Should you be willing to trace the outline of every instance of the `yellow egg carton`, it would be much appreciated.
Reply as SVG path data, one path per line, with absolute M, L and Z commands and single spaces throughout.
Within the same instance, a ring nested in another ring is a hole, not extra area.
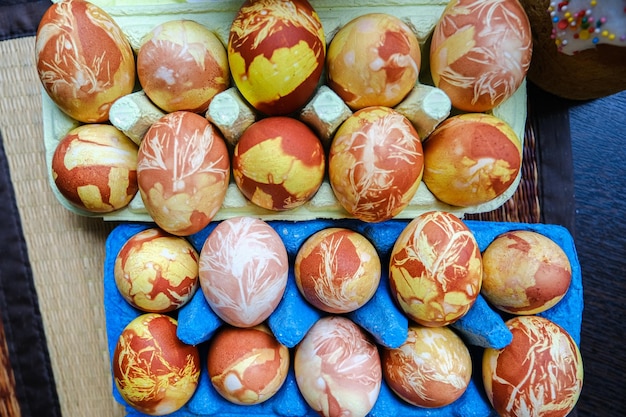
M 168 0 L 145 2 L 93 0 L 92 2 L 107 11 L 123 30 L 135 52 L 139 49 L 143 37 L 157 25 L 170 20 L 181 19 L 193 20 L 214 31 L 223 44 L 227 45 L 230 25 L 244 0 L 209 1 L 181 3 Z M 323 24 L 327 45 L 341 27 L 358 16 L 375 12 L 391 14 L 400 18 L 414 31 L 420 44 L 422 55 L 420 80 L 416 88 L 431 85 L 428 64 L 430 35 L 449 0 L 396 1 L 392 6 L 388 1 L 380 0 L 338 2 L 334 0 L 310 0 L 311 5 L 315 8 Z M 297 221 L 321 218 L 338 219 L 351 217 L 335 197 L 329 182 L 326 178 L 315 196 L 302 206 L 286 211 L 272 211 L 257 206 L 245 198 L 231 178 L 224 202 L 213 220 L 218 220 L 245 215 L 257 217 L 266 220 L 292 220 Z M 72 129 L 81 124 L 62 112 L 42 89 L 43 124 L 46 159 L 51 187 L 61 204 L 76 214 L 112 221 L 130 221 L 137 222 L 152 221 L 138 192 L 128 207 L 106 214 L 89 212 L 72 205 L 58 190 L 51 175 L 51 161 L 58 142 Z M 429 210 L 449 211 L 460 217 L 467 213 L 478 213 L 491 211 L 501 206 L 515 193 L 521 178 L 521 169 L 516 179 L 502 195 L 486 203 L 467 207 L 452 206 L 438 200 L 422 182 L 410 203 L 396 218 L 409 219 Z M 526 86 L 524 82 L 510 98 L 489 112 L 508 123 L 523 144 L 527 110 Z M 401 112 L 420 112 L 412 98 L 408 97 L 395 108 Z M 444 118 L 430 121 L 433 126 Z M 315 103 L 309 103 L 308 109 L 313 108 Z

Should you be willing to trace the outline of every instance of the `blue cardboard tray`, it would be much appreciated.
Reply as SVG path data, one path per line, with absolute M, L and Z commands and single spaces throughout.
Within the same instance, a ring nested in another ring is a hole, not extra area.
M 298 291 L 293 274 L 293 262 L 299 248 L 311 234 L 329 227 L 346 227 L 361 233 L 373 243 L 379 254 L 383 268 L 379 287 L 373 298 L 361 308 L 345 315 L 370 333 L 379 346 L 397 347 L 406 339 L 409 321 L 395 304 L 389 291 L 387 267 L 391 250 L 397 238 L 410 220 L 392 220 L 380 223 L 367 223 L 352 219 L 334 220 L 319 219 L 308 221 L 267 221 L 282 238 L 289 256 L 290 264 L 288 284 L 282 301 L 266 322 L 279 341 L 290 348 L 295 347 L 314 323 L 325 314 L 308 304 Z M 168 416 L 175 417 L 220 416 L 273 416 L 296 417 L 318 415 L 305 402 L 298 389 L 292 367 L 285 382 L 277 394 L 265 402 L 255 405 L 236 405 L 222 398 L 212 386 L 206 371 L 206 343 L 223 323 L 205 301 L 202 291 L 198 290 L 190 302 L 173 314 L 178 321 L 178 336 L 183 342 L 199 346 L 203 368 L 197 390 L 190 401 L 182 408 Z M 480 295 L 476 302 L 465 316 L 450 326 L 464 338 L 474 357 L 474 372 L 466 392 L 455 402 L 445 407 L 429 409 L 413 406 L 399 399 L 383 381 L 377 402 L 369 415 L 373 417 L 411 416 L 420 417 L 460 416 L 467 417 L 487 417 L 496 416 L 484 393 L 480 371 L 480 357 L 484 347 L 502 348 L 510 342 L 511 334 L 503 321 L 509 317 L 494 310 Z M 498 235 L 511 230 L 531 230 L 549 237 L 561 247 L 569 258 L 572 269 L 572 281 L 567 294 L 556 306 L 539 314 L 561 325 L 579 345 L 583 306 L 583 293 L 581 271 L 572 236 L 565 228 L 556 225 L 470 221 L 463 221 L 473 233 L 482 252 Z M 123 244 L 133 235 L 155 225 L 150 223 L 125 223 L 116 227 L 107 238 L 104 271 L 104 304 L 109 352 L 111 361 L 118 338 L 127 324 L 142 313 L 127 303 L 118 292 L 114 278 L 115 259 Z M 187 238 L 199 253 L 205 240 L 218 223 L 213 222 L 203 230 Z M 126 407 L 128 417 L 146 417 L 125 403 L 113 383 L 113 397 Z

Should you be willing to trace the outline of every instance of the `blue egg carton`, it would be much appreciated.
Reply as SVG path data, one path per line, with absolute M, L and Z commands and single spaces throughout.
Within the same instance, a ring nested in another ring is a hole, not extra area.
M 352 219 L 334 220 L 319 219 L 308 221 L 267 221 L 282 238 L 289 256 L 290 266 L 287 288 L 279 305 L 266 322 L 279 341 L 290 348 L 294 348 L 317 320 L 326 314 L 308 304 L 298 291 L 293 274 L 293 262 L 298 250 L 305 240 L 315 232 L 330 227 L 345 227 L 361 233 L 373 243 L 381 257 L 382 273 L 379 288 L 371 300 L 361 308 L 345 315 L 367 331 L 380 346 L 395 348 L 403 343 L 407 336 L 409 321 L 397 306 L 390 294 L 387 269 L 392 246 L 410 220 L 392 220 L 380 223 L 367 223 Z M 276 395 L 261 404 L 253 405 L 236 405 L 222 398 L 213 387 L 206 372 L 206 343 L 223 323 L 206 302 L 202 291 L 198 290 L 188 303 L 173 314 L 178 321 L 178 336 L 183 342 L 200 346 L 202 370 L 197 390 L 187 404 L 168 416 L 175 417 L 222 416 L 275 416 L 294 417 L 319 415 L 306 404 L 298 389 L 292 366 L 285 382 Z M 410 416 L 421 417 L 457 416 L 470 417 L 497 417 L 483 391 L 480 360 L 482 349 L 487 347 L 502 348 L 510 342 L 512 335 L 504 323 L 508 316 L 493 309 L 483 297 L 479 296 L 467 314 L 451 326 L 465 340 L 475 360 L 473 376 L 465 393 L 453 403 L 445 407 L 430 409 L 413 406 L 398 398 L 383 381 L 378 399 L 369 416 L 374 417 Z M 562 326 L 579 345 L 583 305 L 583 293 L 581 272 L 572 235 L 564 228 L 556 225 L 470 221 L 466 219 L 465 223 L 473 233 L 482 252 L 497 235 L 513 230 L 531 230 L 549 237 L 563 249 L 568 257 L 572 268 L 572 281 L 567 294 L 557 305 L 540 314 Z M 125 223 L 116 227 L 107 238 L 104 271 L 104 302 L 109 352 L 111 361 L 118 338 L 127 324 L 142 313 L 127 303 L 117 290 L 114 278 L 114 261 L 123 244 L 133 235 L 155 225 L 150 223 Z M 218 223 L 214 222 L 198 233 L 187 238 L 199 252 L 205 240 Z M 146 417 L 125 403 L 113 383 L 113 397 L 125 406 L 128 417 Z

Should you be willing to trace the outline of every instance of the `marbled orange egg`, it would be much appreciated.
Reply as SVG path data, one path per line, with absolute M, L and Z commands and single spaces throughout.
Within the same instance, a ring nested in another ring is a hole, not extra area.
M 408 205 L 419 187 L 424 167 L 422 145 L 415 129 L 406 117 L 388 107 L 374 106 L 357 111 L 340 126 L 335 135 L 329 151 L 329 179 L 334 193 L 338 201 L 350 215 L 367 222 L 377 222 L 388 220 L 397 215 Z
M 283 385 L 288 373 L 290 362 L 290 354 L 289 349 L 278 341 L 266 325 L 262 324 L 251 328 L 223 327 L 213 336 L 209 345 L 207 363 L 209 377 L 213 386 L 220 395 L 229 401 L 236 404 L 249 405 L 262 403 L 275 395 Z
M 524 9 L 518 0 L 494 0 L 487 2 L 480 0 L 457 0 L 449 2 L 434 29 L 430 49 L 430 63 L 431 73 L 435 86 L 439 87 L 449 96 L 454 107 L 469 112 L 484 112 L 492 109 L 514 94 L 522 83 L 529 68 L 532 54 L 532 40 L 530 24 Z
M 486 248 L 483 253 L 483 265 L 484 269 L 482 293 L 489 302 L 500 310 L 515 314 L 536 314 L 544 311 L 556 305 L 565 295 L 571 283 L 572 272 L 569 260 L 562 248 L 554 241 L 539 233 L 527 230 L 513 230 L 497 237 Z
M 382 381 L 381 362 L 377 346 L 372 342 L 360 327 L 344 316 L 326 316 L 317 321 L 310 329 L 297 347 L 294 358 L 294 368 L 297 385 L 305 400 L 313 410 L 325 417 L 343 416 L 364 417 L 372 410 L 378 398 Z
M 522 144 L 514 131 L 504 120 L 491 115 L 479 113 L 468 113 L 448 118 L 435 129 L 424 143 L 424 168 L 423 181 L 437 199 L 450 205 L 464 207 L 482 204 L 493 200 L 507 191 L 514 183 L 520 173 L 522 162 Z
M 109 213 L 127 206 L 138 191 L 137 168 L 137 145 L 114 126 L 103 124 L 86 124 L 71 130 L 56 146 L 51 162 L 51 176 L 60 193 L 76 207 L 94 213 Z
M 400 307 L 409 318 L 424 326 L 434 327 L 447 325 L 454 322 L 467 313 L 479 294 L 482 282 L 482 257 L 475 237 L 465 224 L 457 217 L 447 212 L 432 211 L 421 214 L 409 223 L 401 233 L 394 244 L 390 257 L 389 272 L 391 292 Z
M 282 240 L 275 230 L 265 221 L 251 217 L 235 217 L 220 222 L 206 239 L 201 250 L 199 264 L 200 284 L 205 297 L 210 307 L 222 320 L 236 327 L 251 327 L 261 323 L 269 317 L 281 300 L 287 284 L 289 264 L 287 252 Z
M 566 417 L 574 408 L 582 391 L 584 373 L 582 359 L 579 348 L 571 336 L 562 328 L 550 320 L 537 316 L 517 316 L 505 322 L 513 336 L 511 343 L 502 349 L 488 348 L 484 351 L 482 365 L 482 377 L 487 397 L 500 416 L 506 417 L 544 416 L 557 417 Z
M 331 227 L 317 232 L 308 238 L 298 251 L 295 259 L 294 268 L 295 282 L 306 300 L 318 309 L 331 313 L 345 313 L 356 310 L 370 300 L 376 291 L 380 282 L 381 268 L 380 258 L 373 244 L 364 236 L 353 230 L 337 227 Z
M 112 363 L 114 382 L 123 399 L 136 410 L 145 414 L 157 416 L 169 414 L 182 408 L 191 398 L 196 390 L 201 372 L 198 348 L 181 342 L 176 335 L 178 321 L 166 315 L 154 313 L 146 313 L 133 320 L 124 328 L 115 347 Z
M 224 200 L 230 177 L 230 162 L 227 148 L 221 133 L 203 117 L 195 113 L 184 111 L 179 111 L 167 114 L 151 126 L 145 135 L 139 148 L 137 173 L 139 188 L 146 210 L 159 227 L 172 234 L 186 236 L 197 232 L 207 226 L 217 213 Z
M 410 325 L 405 343 L 395 349 L 385 348 L 382 353 L 383 375 L 390 388 L 401 398 L 408 403 L 425 408 L 436 408 L 451 404 L 459 398 L 466 390 L 472 376 L 472 360 L 468 349 L 461 338 L 447 326 L 429 328 L 421 326 Z
M 324 177 L 326 164 L 323 146 L 313 131 L 304 123 L 292 118 L 281 116 L 275 116 L 262 119 L 254 123 L 245 130 L 235 147 L 232 163 L 235 182 L 239 189 L 245 197 L 258 206 L 270 210 L 280 211 L 293 209 L 303 205 L 313 197 L 321 185 Z
M 351 109 L 356 110 L 371 106 L 383 106 L 392 107 L 400 103 L 413 88 L 417 82 L 421 64 L 421 54 L 419 42 L 410 27 L 397 17 L 386 13 L 369 13 L 357 17 L 340 28 L 329 44 L 327 58 L 328 84 L 346 103 Z
M 149 228 L 134 235 L 125 242 L 116 257 L 114 267 L 114 275 L 116 286 L 126 301 L 136 308 L 146 312 L 163 313 L 175 310 L 188 302 L 192 297 L 199 286 L 198 271 L 198 253 L 186 239 L 169 234 L 158 228 Z
M 218 93 L 224 91 L 230 85 L 230 74 L 226 50 L 216 34 L 201 24 L 192 20 L 177 19 L 168 21 L 156 26 L 142 39 L 142 44 L 137 55 L 137 74 L 142 87 L 147 96 L 158 106 L 166 112 L 184 110 L 201 113 L 206 111 L 212 98 Z
M 325 36 L 321 22 L 316 12 L 307 0 L 274 1 L 270 0 L 246 0 L 237 13 L 232 23 L 228 43 L 228 61 L 234 82 L 245 99 L 257 110 L 267 115 L 285 115 L 295 112 L 305 105 L 312 96 L 319 83 L 324 67 L 326 48 Z
M 127 38 L 115 21 L 101 8 L 87 1 L 63 0 L 51 5 L 43 15 L 37 31 L 35 47 L 37 72 L 45 91 L 61 110 L 76 120 L 87 123 L 99 123 L 108 120 L 109 108 L 115 100 L 133 91 L 135 80 L 135 57 Z

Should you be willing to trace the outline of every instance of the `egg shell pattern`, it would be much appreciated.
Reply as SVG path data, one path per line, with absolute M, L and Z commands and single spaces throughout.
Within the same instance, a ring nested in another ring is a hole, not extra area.
M 349 319 L 341 316 L 327 316 L 316 322 L 295 350 L 294 367 L 297 384 L 307 403 L 324 417 L 348 415 L 358 417 L 363 417 L 370 412 L 377 400 L 382 379 L 382 372 L 380 358 L 376 345 L 372 343 L 366 333 Z
M 480 113 L 468 113 L 448 118 L 435 129 L 424 143 L 424 169 L 423 180 L 427 187 L 438 199 L 454 206 L 465 207 L 490 201 L 503 194 L 518 177 L 522 163 L 522 146 L 518 137 L 506 122 L 494 116 Z
M 482 280 L 482 257 L 474 236 L 465 224 L 455 216 L 442 212 L 426 212 L 410 222 L 398 238 L 392 250 L 389 269 L 391 290 L 403 311 L 413 320 L 420 324 L 433 327 L 447 325 L 457 320 L 467 312 L 475 301 L 480 291 Z
M 64 0 L 51 5 L 41 18 L 36 37 L 35 49 L 38 75 L 45 90 L 50 97 L 61 110 L 78 121 L 89 123 L 98 123 L 107 121 L 109 108 L 116 99 L 133 91 L 135 80 L 135 58 L 129 42 L 116 22 L 101 8 L 87 1 Z
M 502 349 L 486 349 L 483 358 L 483 378 L 488 398 L 501 417 L 541 416 L 565 417 L 572 411 L 579 397 L 583 383 L 583 366 L 580 352 L 576 343 L 568 333 L 559 326 L 546 318 L 535 316 L 517 316 L 507 321 L 507 326 L 512 330 L 513 338 L 511 344 Z
M 152 219 L 163 229 L 172 234 L 186 236 L 197 232 L 207 226 L 222 205 L 227 189 L 230 176 L 230 162 L 227 148 L 221 133 L 203 117 L 192 112 L 180 111 L 167 114 L 152 125 L 145 135 L 139 148 L 138 159 L 138 184 L 143 201 Z
M 259 111 L 267 115 L 286 115 L 302 108 L 312 96 L 317 87 L 324 68 L 326 45 L 324 32 L 321 21 L 312 6 L 305 0 L 276 1 L 270 0 L 246 0 L 232 21 L 228 43 L 228 59 L 233 79 L 241 94 Z
M 423 172 L 424 160 L 422 145 L 415 129 L 406 117 L 388 107 L 374 106 L 357 111 L 340 126 L 335 135 L 329 151 L 329 179 L 335 196 L 348 213 L 361 220 L 371 222 L 378 222 L 390 219 L 398 214 L 407 206 L 419 187 Z
M 504 311 L 515 314 L 535 314 L 546 310 L 556 304 L 566 293 L 571 281 L 571 268 L 565 252 L 554 242 L 548 238 L 538 233 L 523 230 L 508 232 L 495 239 L 483 253 L 483 265 L 484 269 L 482 293 L 491 304 Z
M 331 313 L 341 314 L 353 311 L 365 304 L 374 294 L 379 285 L 381 270 L 380 259 L 373 245 L 363 236 L 349 229 L 339 228 L 329 228 L 315 234 L 309 238 L 299 250 L 295 260 L 294 269 L 295 278 L 298 288 L 305 298 L 318 309 Z
M 125 399 L 131 403 L 135 409 L 150 415 L 165 415 L 176 411 L 186 404 L 196 390 L 200 373 L 200 359 L 197 347 L 184 344 L 176 336 L 177 321 L 165 314 L 147 313 L 136 318 L 128 324 L 122 332 L 115 346 L 113 368 L 115 385 Z
M 357 17 L 340 28 L 329 44 L 327 58 L 328 86 L 340 96 L 353 111 L 371 106 L 382 106 L 393 107 L 402 101 L 417 83 L 421 62 L 420 45 L 413 31 L 398 17 L 383 13 L 371 13 Z
M 518 0 L 457 0 L 449 2 L 434 29 L 431 42 L 430 59 L 431 74 L 435 85 L 443 90 L 449 96 L 453 106 L 458 109 L 470 112 L 482 112 L 490 110 L 512 96 L 522 83 L 530 65 L 532 50 L 531 28 L 527 15 Z
M 410 325 L 407 339 L 403 345 L 394 349 L 383 349 L 382 353 L 383 373 L 385 379 L 393 391 L 397 393 L 403 400 L 420 407 L 433 408 L 448 405 L 460 397 L 465 391 L 469 383 L 472 373 L 472 360 L 468 349 L 462 339 L 448 326 L 430 328 L 416 325 Z
M 408 224 L 408 220 L 391 220 L 376 225 L 354 220 L 319 220 L 296 222 L 286 221 L 272 221 L 268 222 L 282 238 L 291 260 L 306 239 L 314 233 L 329 227 L 346 227 L 361 233 L 374 244 L 381 257 L 383 272 L 379 288 L 373 298 L 361 308 L 345 315 L 372 335 L 380 346 L 398 347 L 407 339 L 408 319 L 397 307 L 390 294 L 385 266 L 395 241 Z M 565 228 L 555 225 L 464 221 L 476 238 L 482 252 L 498 235 L 511 230 L 532 230 L 548 236 L 564 249 L 572 265 L 572 282 L 566 295 L 558 304 L 539 315 L 549 318 L 565 329 L 579 344 L 583 305 L 582 277 L 572 236 Z M 297 388 L 292 367 L 286 381 L 276 395 L 262 404 L 246 406 L 232 404 L 221 397 L 212 386 L 206 373 L 202 372 L 196 394 L 176 417 L 203 416 L 267 416 L 279 414 L 285 416 L 319 416 L 306 403 Z M 435 409 L 425 409 L 413 406 L 399 400 L 384 381 L 371 415 L 382 417 L 395 417 L 399 415 L 413 417 L 447 417 L 454 415 L 469 417 L 496 417 L 497 415 L 484 395 L 480 374 L 475 371 L 468 388 L 460 398 L 450 405 Z M 107 335 L 111 360 L 114 346 L 125 325 L 140 314 L 121 297 L 114 283 L 113 272 L 114 258 L 125 241 L 138 232 L 152 226 L 146 223 L 126 223 L 115 227 L 106 242 L 104 270 L 104 303 Z M 273 332 L 281 342 L 291 348 L 298 344 L 310 328 L 323 314 L 306 302 L 297 289 L 291 270 L 286 292 L 278 307 L 267 320 Z M 492 346 L 500 349 L 511 341 L 511 334 L 502 318 L 479 296 L 469 312 L 451 325 L 467 341 L 483 347 Z M 202 293 L 198 290 L 192 300 L 178 311 L 178 333 L 183 340 L 193 339 L 200 348 L 223 324 L 207 304 Z M 187 237 L 199 251 L 207 237 L 219 222 L 213 222 L 200 232 Z M 131 409 L 114 389 L 113 395 L 117 401 L 126 406 L 128 417 L 145 417 Z
M 122 295 L 130 304 L 143 311 L 159 313 L 163 313 L 175 310 L 189 301 L 195 293 L 199 285 L 198 270 L 198 253 L 188 241 L 181 237 L 171 235 L 158 228 L 151 228 L 136 234 L 127 241 L 118 253 L 115 264 L 115 278 L 116 284 Z
M 257 205 L 268 210 L 282 211 L 292 209 L 302 205 L 313 197 L 322 184 L 326 166 L 324 149 L 319 139 L 307 125 L 295 119 L 282 116 L 275 116 L 262 119 L 254 123 L 245 130 L 235 147 L 232 164 L 235 182 L 245 197 Z
M 283 295 L 287 282 L 289 265 L 287 252 L 279 235 L 264 221 L 250 217 L 237 217 L 222 221 L 210 234 L 203 245 L 200 255 L 199 269 L 201 288 L 208 303 L 216 314 L 229 324 L 239 327 L 254 327 L 267 319 L 277 306 Z
M 138 191 L 137 168 L 137 146 L 119 130 L 112 126 L 104 124 L 86 124 L 73 129 L 58 143 L 51 161 L 52 177 L 60 193 L 79 209 L 97 213 L 109 213 L 127 206 Z
M 230 74 L 225 47 L 214 33 L 204 26 L 192 20 L 171 20 L 158 25 L 145 37 L 137 56 L 137 74 L 144 91 L 156 105 L 167 112 L 183 110 L 202 113 L 206 111 L 212 98 L 219 92 L 226 90 L 230 83 Z
M 228 400 L 238 404 L 257 404 L 267 400 L 276 394 L 286 379 L 290 364 L 290 356 L 289 349 L 277 341 L 266 324 L 244 329 L 227 326 L 223 328 L 212 338 L 208 352 L 207 366 L 211 382 L 218 392 Z

